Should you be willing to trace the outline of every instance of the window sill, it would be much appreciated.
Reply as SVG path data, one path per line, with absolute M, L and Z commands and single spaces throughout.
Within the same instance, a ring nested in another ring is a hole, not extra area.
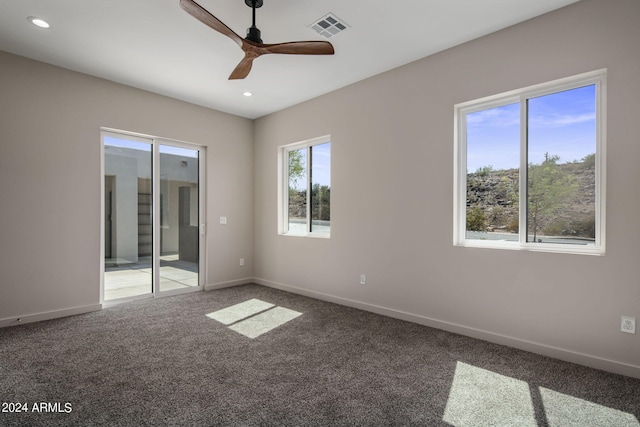
M 604 248 L 593 245 L 566 245 L 535 243 L 528 243 L 522 244 L 518 242 L 496 241 L 481 241 L 466 240 L 459 242 L 454 242 L 454 246 L 473 248 L 498 249 L 507 250 L 514 250 L 535 252 L 558 253 L 580 255 L 589 255 L 604 256 L 605 252 Z
M 281 236 L 288 237 L 303 237 L 323 239 L 329 239 L 331 235 L 327 234 L 321 234 L 309 233 L 305 234 L 285 233 L 277 233 Z

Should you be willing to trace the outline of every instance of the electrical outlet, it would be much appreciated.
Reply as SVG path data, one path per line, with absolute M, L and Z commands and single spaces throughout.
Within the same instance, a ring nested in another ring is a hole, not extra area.
M 226 225 L 227 223 L 227 217 L 223 216 L 222 215 L 219 219 L 219 223 L 222 225 Z
M 360 283 L 361 285 L 365 285 L 366 283 L 366 275 L 364 274 L 360 274 Z
M 636 322 L 636 318 L 632 317 L 625 316 L 621 316 L 621 331 L 627 333 L 631 334 L 635 334 Z
M 240 266 L 244 266 L 245 264 L 245 260 L 244 258 L 240 258 L 239 263 Z

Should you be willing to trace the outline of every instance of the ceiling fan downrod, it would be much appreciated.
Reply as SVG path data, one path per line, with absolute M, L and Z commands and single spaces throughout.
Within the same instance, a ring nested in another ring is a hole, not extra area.
M 246 5 L 252 8 L 252 25 L 247 31 L 246 39 L 253 42 L 259 43 L 263 43 L 260 30 L 256 26 L 256 8 L 263 6 L 263 0 L 245 0 Z

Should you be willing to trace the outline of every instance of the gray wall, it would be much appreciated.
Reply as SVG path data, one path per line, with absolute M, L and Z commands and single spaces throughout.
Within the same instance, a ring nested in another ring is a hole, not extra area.
M 640 201 L 638 196 L 640 149 L 637 124 L 640 113 L 640 56 L 637 51 L 640 40 L 640 2 L 636 0 L 584 0 L 574 5 L 454 48 L 255 121 L 255 276 L 261 283 L 400 317 L 594 366 L 640 377 L 640 336 L 620 333 L 620 315 L 640 316 Z M 576 255 L 453 247 L 453 104 L 603 68 L 608 68 L 608 101 L 607 252 L 605 256 Z M 332 136 L 332 229 L 330 240 L 277 236 L 277 146 L 327 134 Z M 359 286 L 359 273 L 367 274 L 367 286 Z
M 253 184 L 252 121 L 8 54 L 0 52 L 0 326 L 12 323 L 16 317 L 29 317 L 62 310 L 60 314 L 100 307 L 100 246 L 101 126 L 196 143 L 207 147 L 207 209 L 208 219 L 206 284 L 213 286 L 252 277 L 253 244 L 252 191 Z M 228 216 L 227 226 L 219 225 L 218 216 Z M 243 268 L 238 265 L 241 256 L 247 261 Z

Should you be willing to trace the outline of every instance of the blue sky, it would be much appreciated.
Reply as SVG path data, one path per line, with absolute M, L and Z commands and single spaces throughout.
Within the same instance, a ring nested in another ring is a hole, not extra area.
M 330 143 L 323 144 L 312 146 L 312 152 L 313 156 L 312 163 L 312 182 L 322 185 L 330 186 Z
M 317 184 L 330 186 L 330 152 L 331 142 L 311 146 L 312 148 L 312 163 L 311 167 L 312 173 L 312 184 L 319 183 Z M 297 179 L 296 190 L 304 190 L 307 185 L 306 176 Z M 307 158 L 307 148 L 303 148 L 299 150 L 302 154 L 302 161 L 306 166 Z
M 579 160 L 596 151 L 595 132 L 596 115 L 595 108 L 595 85 L 591 85 L 530 99 L 528 105 L 529 127 L 528 131 L 529 163 L 542 163 L 545 153 L 560 156 L 559 164 Z M 520 123 L 520 105 L 516 103 L 467 114 L 467 172 L 474 172 L 480 167 L 491 166 L 495 169 L 507 169 L 519 167 Z
M 110 136 L 105 136 L 104 141 L 105 145 L 113 146 L 116 147 L 132 149 L 144 151 L 151 151 L 151 144 L 142 142 L 123 139 L 118 138 Z
M 118 138 L 110 136 L 105 136 L 104 141 L 105 145 L 144 151 L 151 151 L 151 143 L 129 140 L 125 138 Z M 159 145 L 159 152 L 165 154 L 170 154 L 174 155 L 194 158 L 198 158 L 198 151 L 189 149 L 164 145 Z

